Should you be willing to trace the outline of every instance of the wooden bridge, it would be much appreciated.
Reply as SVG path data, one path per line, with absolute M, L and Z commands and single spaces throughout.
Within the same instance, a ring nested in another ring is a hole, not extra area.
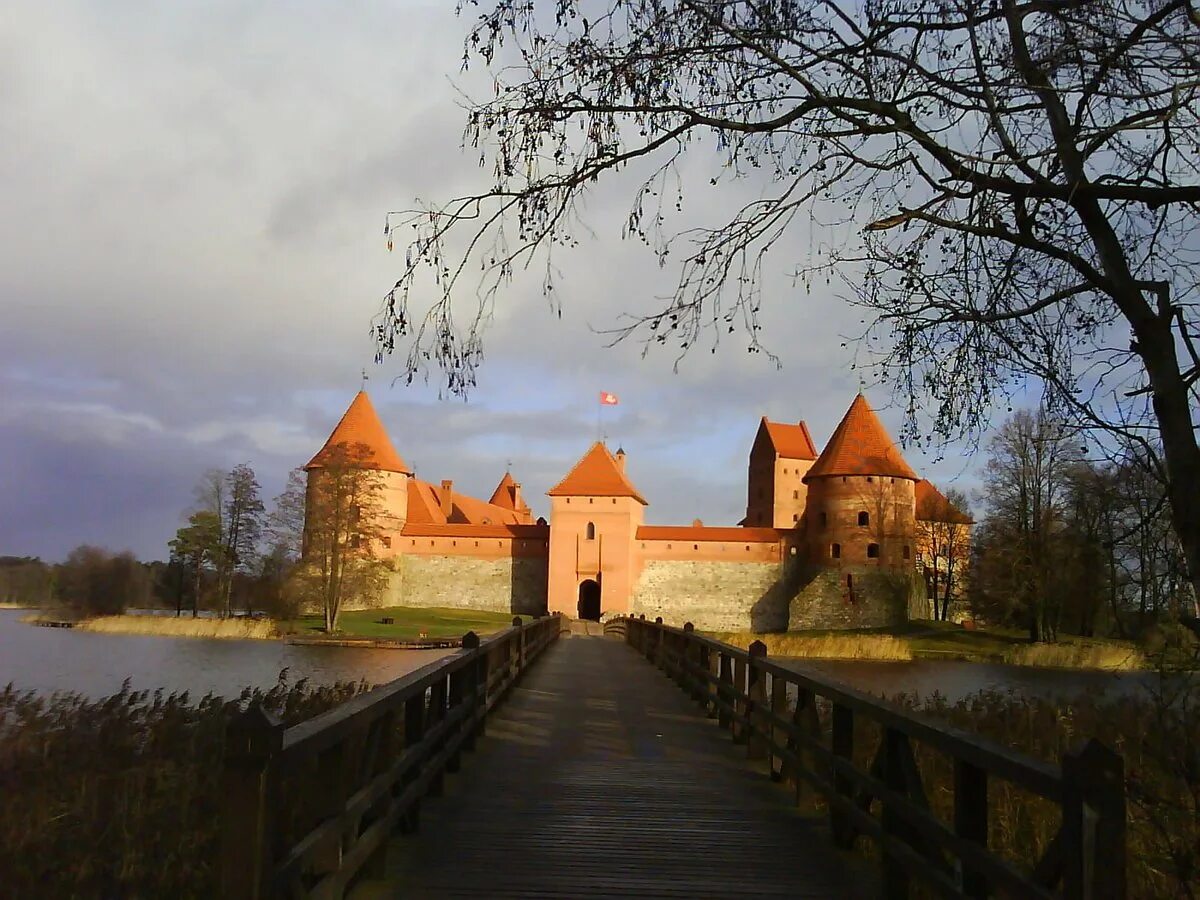
M 551 617 L 519 624 L 482 642 L 468 633 L 459 652 L 288 730 L 257 709 L 249 710 L 228 733 L 222 830 L 222 896 L 230 898 L 551 897 L 905 897 L 919 884 L 922 896 L 1124 898 L 1124 781 L 1120 758 L 1093 741 L 1054 767 L 920 718 L 885 702 L 769 660 L 761 643 L 745 651 L 657 622 L 618 619 L 603 629 Z M 995 846 L 998 822 L 989 822 L 989 786 L 1003 782 L 1056 809 L 1061 827 L 1043 843 L 1036 864 L 1023 864 Z M 931 804 L 918 760 L 932 753 L 942 757 L 951 776 Z

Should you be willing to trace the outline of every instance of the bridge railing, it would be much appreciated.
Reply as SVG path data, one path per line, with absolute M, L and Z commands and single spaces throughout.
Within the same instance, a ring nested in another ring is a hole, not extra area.
M 746 746 L 749 757 L 768 762 L 772 778 L 794 783 L 798 802 L 806 789 L 814 789 L 825 802 L 835 843 L 849 849 L 860 835 L 874 841 L 879 851 L 885 897 L 909 897 L 910 882 L 921 883 L 939 896 L 976 898 L 997 895 L 1025 898 L 1125 898 L 1125 802 L 1123 760 L 1095 739 L 1062 757 L 1060 765 L 1051 765 L 958 729 L 934 722 L 874 696 L 791 669 L 767 658 L 765 644 L 756 640 L 748 651 L 696 634 L 689 622 L 682 630 L 640 618 L 606 626 L 606 633 L 621 636 L 666 673 Z M 1021 866 L 989 849 L 989 784 L 1001 779 L 1059 809 L 1062 823 L 1033 867 Z M 953 770 L 953 816 L 948 823 L 932 811 L 913 744 L 947 756 Z M 873 745 L 864 741 L 869 730 L 879 733 Z
M 462 751 L 471 749 L 484 729 L 487 715 L 525 670 L 561 632 L 561 617 L 556 615 L 525 622 L 515 619 L 512 627 L 482 641 L 472 632 L 464 636 L 461 650 L 363 694 L 323 714 L 288 729 L 259 707 L 252 707 L 228 728 L 221 798 L 221 897 L 236 900 L 276 898 L 341 898 L 352 880 L 382 865 L 384 843 L 396 831 L 414 830 L 422 797 L 441 793 L 444 773 L 458 771 Z

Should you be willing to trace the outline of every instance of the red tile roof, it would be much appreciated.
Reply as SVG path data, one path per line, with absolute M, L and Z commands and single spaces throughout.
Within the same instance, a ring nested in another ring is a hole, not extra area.
M 411 470 L 394 448 L 366 392 L 361 390 L 355 397 L 321 450 L 310 460 L 305 469 L 321 468 L 326 465 L 335 448 L 340 446 L 350 448 L 361 444 L 367 448 L 366 459 L 369 468 L 411 474 Z
M 490 498 L 490 503 L 518 513 L 528 513 L 530 508 L 523 500 L 518 504 L 517 499 L 520 486 L 507 471 Z
M 442 487 L 414 478 L 408 481 L 408 506 L 407 523 L 417 525 L 444 525 L 451 524 L 474 525 L 522 525 L 522 515 L 516 511 L 452 491 L 450 499 L 451 511 L 448 517 L 442 511 Z
M 483 525 L 464 523 L 434 524 L 414 523 L 410 521 L 401 530 L 401 536 L 421 537 L 511 538 L 548 540 L 549 535 L 549 525 L 508 524 Z
M 683 526 L 653 526 L 641 525 L 636 532 L 636 540 L 671 540 L 705 542 L 776 543 L 784 538 L 788 532 L 772 528 Z
M 861 475 L 888 476 L 919 480 L 915 472 L 909 467 L 864 396 L 860 393 L 856 397 L 816 462 L 802 480 L 806 483 L 815 478 L 832 476 Z
M 609 496 L 632 497 L 644 505 L 649 505 L 621 471 L 614 457 L 602 442 L 596 442 L 571 470 L 564 479 L 547 492 L 548 496 Z
M 956 507 L 928 480 L 922 479 L 915 484 L 915 514 L 917 519 L 923 521 L 942 522 L 956 524 L 974 524 L 974 520 Z
M 760 430 L 765 430 L 771 445 L 780 458 L 807 460 L 815 460 L 818 456 L 816 448 L 805 422 L 801 421 L 796 424 L 771 422 L 764 416 L 761 421 Z

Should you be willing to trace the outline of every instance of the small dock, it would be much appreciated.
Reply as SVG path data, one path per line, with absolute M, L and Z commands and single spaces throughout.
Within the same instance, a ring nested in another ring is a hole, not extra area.
M 441 649 L 457 649 L 461 647 L 461 637 L 401 639 L 383 638 L 328 638 L 293 636 L 284 639 L 286 644 L 304 646 L 324 646 L 369 649 L 418 650 Z

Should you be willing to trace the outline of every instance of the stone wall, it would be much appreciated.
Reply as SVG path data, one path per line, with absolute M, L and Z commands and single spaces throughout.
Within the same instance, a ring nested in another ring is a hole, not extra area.
M 874 567 L 846 567 L 836 569 L 813 567 L 800 567 L 792 580 L 793 590 L 787 622 L 787 630 L 839 628 L 861 628 L 893 626 L 907 621 L 917 588 L 916 579 L 905 574 L 892 572 Z M 852 597 L 846 586 L 847 574 L 853 577 Z
M 786 629 L 788 618 L 788 592 L 781 578 L 783 568 L 778 562 L 736 562 L 652 560 L 646 562 L 636 583 L 630 606 L 631 615 L 645 614 L 648 619 L 661 616 L 666 623 L 679 626 L 690 620 L 699 630 L 733 630 L 778 631 Z
M 386 606 L 467 608 L 527 615 L 545 612 L 548 565 L 545 558 L 510 558 L 481 559 L 464 556 L 405 555 L 395 559 L 396 572 Z

